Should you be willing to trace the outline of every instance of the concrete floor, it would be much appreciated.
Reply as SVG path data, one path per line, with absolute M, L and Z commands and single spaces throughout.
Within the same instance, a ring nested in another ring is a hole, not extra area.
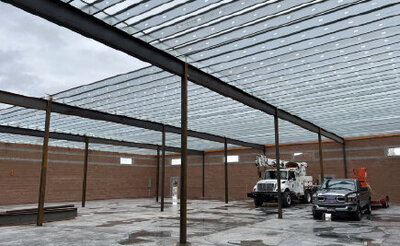
M 188 205 L 188 239 L 191 245 L 239 245 L 246 246 L 283 245 L 336 245 L 400 245 L 400 206 L 392 206 L 388 209 L 374 210 L 371 216 L 364 216 L 361 222 L 343 221 L 313 221 L 311 214 L 310 206 L 301 204 L 289 209 L 284 209 L 284 219 L 278 221 L 275 207 L 269 206 L 255 209 L 251 201 L 239 201 L 231 202 L 227 205 L 220 201 L 200 200 L 191 200 Z M 12 246 L 19 245 L 176 245 L 179 235 L 179 211 L 177 206 L 172 206 L 171 201 L 167 199 L 165 212 L 159 212 L 159 206 L 151 199 L 119 199 L 117 200 L 89 201 L 86 208 L 79 208 L 77 218 L 73 220 L 47 223 L 41 228 L 33 225 L 5 227 L 0 227 L 0 245 Z M 0 211 L 30 206 L 0 206 Z

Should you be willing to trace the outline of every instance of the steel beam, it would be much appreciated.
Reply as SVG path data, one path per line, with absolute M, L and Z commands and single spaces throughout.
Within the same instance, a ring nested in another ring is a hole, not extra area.
M 126 116 L 119 115 L 88 109 L 77 107 L 56 102 L 52 102 L 52 112 L 68 115 L 71 115 L 94 120 L 99 120 L 132 126 L 145 129 L 157 131 L 161 132 L 163 128 L 167 132 L 178 134 L 181 134 L 181 128 L 170 125 L 164 125 L 160 123 L 146 120 L 142 120 Z M 0 103 L 8 104 L 26 108 L 41 110 L 46 110 L 47 100 L 33 97 L 24 96 L 0 90 Z M 225 141 L 224 137 L 206 133 L 188 130 L 188 136 L 221 143 Z M 234 139 L 227 138 L 228 142 L 231 144 L 254 148 L 257 149 L 262 149 L 263 145 L 246 142 Z M 153 149 L 156 149 L 155 144 Z
M 320 174 L 321 178 L 320 183 L 321 185 L 324 181 L 324 172 L 323 157 L 322 146 L 322 142 L 321 131 L 319 131 L 318 134 L 318 138 L 319 154 L 320 170 Z
M 159 180 L 160 164 L 160 150 L 161 149 L 157 148 L 157 158 L 156 156 L 157 161 L 156 176 L 156 202 L 160 201 L 159 200 Z
M 227 144 L 228 145 L 227 141 L 226 140 L 224 143 L 224 169 L 225 187 L 225 203 L 228 203 L 228 160 L 227 162 L 228 154 Z
M 345 141 L 342 145 L 343 155 L 344 173 L 344 177 L 347 178 L 348 178 L 347 169 L 347 163 L 346 148 L 346 143 Z
M 35 15 L 39 16 L 59 25 L 67 28 L 89 38 L 96 40 L 108 46 L 156 66 L 164 70 L 181 77 L 184 76 L 184 62 L 170 54 L 155 47 L 139 39 L 132 36 L 125 32 L 102 21 L 91 15 L 87 14 L 72 6 L 61 1 L 47 0 L 24 1 L 12 0 L 2 0 Z M 276 107 L 246 92 L 226 83 L 212 75 L 208 74 L 189 64 L 188 69 L 188 79 L 194 83 L 203 86 L 224 96 L 232 99 L 271 115 L 275 115 Z M 317 133 L 320 131 L 320 127 L 308 121 L 304 120 L 281 109 L 277 109 L 280 118 L 290 122 L 310 131 Z M 321 134 L 326 137 L 343 144 L 343 138 L 335 134 L 322 129 Z
M 275 139 L 276 160 L 277 168 L 276 166 L 277 172 L 277 181 L 278 201 L 278 218 L 281 219 L 282 219 L 282 201 L 281 182 L 280 164 L 280 160 L 279 137 L 279 112 L 277 109 L 275 112 L 274 119 Z
M 82 207 L 85 207 L 86 201 L 87 183 L 88 162 L 89 148 L 89 141 L 87 137 L 85 140 L 85 146 L 84 159 L 83 176 L 82 194 Z
M 44 210 L 44 204 L 46 189 L 47 168 L 48 160 L 48 145 L 49 137 L 50 119 L 51 113 L 52 99 L 50 96 L 50 98 L 47 102 L 46 108 L 45 127 L 45 131 L 43 141 L 42 159 L 41 168 L 40 184 L 39 189 L 38 209 L 37 222 L 37 226 L 42 226 L 43 222 Z
M 165 164 L 166 160 L 165 155 L 165 146 L 166 138 L 165 133 L 165 128 L 163 128 L 162 133 L 162 144 L 161 148 L 162 152 L 162 159 L 161 184 L 161 212 L 164 211 L 164 196 L 165 174 Z
M 119 146 L 131 147 L 145 149 L 152 149 L 156 150 L 159 146 L 154 144 L 140 143 L 134 142 L 130 142 L 118 140 L 108 139 L 94 137 L 86 137 L 81 135 L 77 135 L 65 133 L 50 132 L 49 137 L 52 139 L 63 140 L 77 142 L 85 142 L 85 139 L 88 138 L 90 143 L 101 144 Z M 22 135 L 28 136 L 39 137 L 44 137 L 44 133 L 43 131 L 24 128 L 9 126 L 0 126 L 0 132 L 3 133 Z M 176 147 L 169 146 L 165 146 L 166 151 L 180 153 L 180 148 Z M 192 149 L 188 149 L 188 154 L 201 155 L 203 151 L 196 150 Z
M 181 127 L 182 131 L 181 138 L 181 156 L 180 179 L 181 183 L 180 188 L 180 237 L 179 244 L 186 244 L 187 240 L 187 142 L 188 114 L 188 79 L 187 75 L 188 67 L 186 62 L 184 68 L 184 75 L 181 79 Z

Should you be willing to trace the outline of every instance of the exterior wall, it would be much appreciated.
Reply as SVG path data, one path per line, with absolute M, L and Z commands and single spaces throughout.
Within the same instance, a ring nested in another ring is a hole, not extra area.
M 155 196 L 155 166 L 156 160 L 154 156 L 145 156 L 124 154 L 109 152 L 89 151 L 88 179 L 87 184 L 87 200 L 101 199 L 145 197 Z M 42 151 L 41 146 L 0 143 L 0 204 L 9 204 L 36 203 L 38 199 L 40 176 L 41 157 Z M 45 202 L 77 201 L 81 200 L 82 190 L 84 151 L 79 149 L 67 148 L 59 148 L 49 147 L 49 153 L 46 192 Z M 133 161 L 133 165 L 119 165 L 120 157 L 132 157 Z M 149 179 L 151 179 L 151 188 L 148 188 Z
M 389 195 L 391 202 L 400 203 L 400 183 L 397 181 L 400 176 L 400 157 L 388 157 L 386 153 L 387 147 L 400 146 L 400 136 L 390 136 L 356 140 L 346 140 L 347 168 L 348 177 L 352 177 L 352 169 L 358 167 L 366 167 L 369 175 L 370 182 L 373 192 L 373 199 L 377 199 L 382 195 Z M 228 155 L 239 155 L 239 163 L 228 163 L 228 175 L 229 199 L 246 199 L 247 192 L 251 191 L 257 180 L 257 171 L 254 163 L 256 155 L 261 154 L 261 151 L 248 149 L 242 149 L 238 150 L 229 150 Z M 224 178 L 223 151 L 217 151 L 213 152 L 207 152 L 205 162 L 205 197 L 220 199 L 224 199 Z M 281 159 L 285 160 L 306 161 L 310 167 L 307 169 L 308 175 L 312 175 L 315 183 L 319 182 L 320 176 L 320 171 L 318 143 L 308 143 L 306 144 L 284 144 L 280 147 Z M 325 175 L 340 178 L 344 177 L 343 155 L 342 146 L 337 143 L 325 141 L 323 147 L 324 171 Z M 201 175 L 202 171 L 201 167 L 202 159 L 199 157 L 192 156 L 189 158 L 188 177 L 188 198 L 197 198 L 201 197 Z M 167 158 L 166 179 L 166 196 L 169 196 L 169 185 L 168 181 L 170 176 L 179 176 L 179 167 L 175 166 L 170 166 L 170 160 L 172 157 Z M 274 146 L 267 146 L 267 156 L 270 158 L 275 158 L 275 150 Z M 304 153 L 294 158 L 293 153 Z
M 111 152 L 90 151 L 89 160 L 87 200 L 97 199 L 151 197 L 155 196 L 156 156 L 131 155 Z M 0 204 L 35 203 L 38 197 L 41 155 L 41 146 L 0 143 Z M 348 176 L 352 176 L 352 167 L 367 167 L 370 178 L 370 184 L 373 189 L 374 198 L 387 193 L 393 202 L 400 202 L 400 184 L 396 181 L 400 175 L 400 157 L 386 157 L 386 147 L 400 146 L 400 137 L 395 136 L 347 141 Z M 81 199 L 83 161 L 83 149 L 50 148 L 47 187 L 46 202 L 57 201 L 77 201 Z M 247 149 L 234 149 L 228 151 L 228 155 L 239 155 L 239 163 L 228 163 L 229 193 L 229 199 L 246 199 L 247 192 L 251 191 L 257 180 L 257 171 L 254 163 L 255 157 L 262 151 Z M 224 178 L 223 151 L 206 152 L 205 161 L 205 198 L 224 199 Z M 313 176 L 315 183 L 320 177 L 318 147 L 317 143 L 306 143 L 304 144 L 285 144 L 281 146 L 281 159 L 286 160 L 306 161 L 309 165 L 308 174 Z M 324 167 L 325 175 L 339 177 L 344 177 L 342 145 L 331 142 L 323 142 Z M 188 177 L 188 195 L 190 199 L 202 197 L 202 156 L 189 156 Z M 170 197 L 171 177 L 179 177 L 180 171 L 180 166 L 171 166 L 171 159 L 180 156 L 166 156 L 165 196 Z M 133 157 L 133 165 L 119 165 L 119 157 Z M 274 158 L 275 151 L 274 146 L 267 146 L 267 157 Z M 292 153 L 304 153 L 294 158 Z M 152 187 L 147 187 L 150 178 Z

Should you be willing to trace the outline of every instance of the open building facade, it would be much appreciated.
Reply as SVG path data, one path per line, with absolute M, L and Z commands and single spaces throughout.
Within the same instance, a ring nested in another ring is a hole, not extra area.
M 373 195 L 387 194 L 394 203 L 400 201 L 396 179 L 400 175 L 399 158 L 398 57 L 399 1 L 155 1 L 48 1 L 3 1 L 149 63 L 145 68 L 60 92 L 48 98 L 37 98 L 0 91 L 0 103 L 13 105 L 0 110 L 0 135 L 1 205 L 38 203 L 38 225 L 42 225 L 44 202 L 82 201 L 83 205 L 91 200 L 130 198 L 157 198 L 163 211 L 165 197 L 170 197 L 173 184 L 178 182 L 180 202 L 179 221 L 179 242 L 187 243 L 187 199 L 245 200 L 258 178 L 254 161 L 256 156 L 262 154 L 277 160 L 304 161 L 310 165 L 308 171 L 317 185 L 326 177 L 337 178 L 352 177 L 352 168 L 363 167 L 368 169 Z M 281 203 L 277 213 L 282 216 Z

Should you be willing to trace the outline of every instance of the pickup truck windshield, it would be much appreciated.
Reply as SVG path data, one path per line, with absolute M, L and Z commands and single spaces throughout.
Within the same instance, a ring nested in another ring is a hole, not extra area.
M 264 179 L 277 179 L 276 174 L 278 173 L 275 171 L 267 171 L 269 170 L 265 171 L 265 174 Z M 287 176 L 288 172 L 286 171 L 280 171 L 281 175 L 281 180 L 286 180 L 287 178 Z
M 326 180 L 322 186 L 323 189 L 337 189 L 355 191 L 356 189 L 355 184 L 353 181 L 349 180 Z

